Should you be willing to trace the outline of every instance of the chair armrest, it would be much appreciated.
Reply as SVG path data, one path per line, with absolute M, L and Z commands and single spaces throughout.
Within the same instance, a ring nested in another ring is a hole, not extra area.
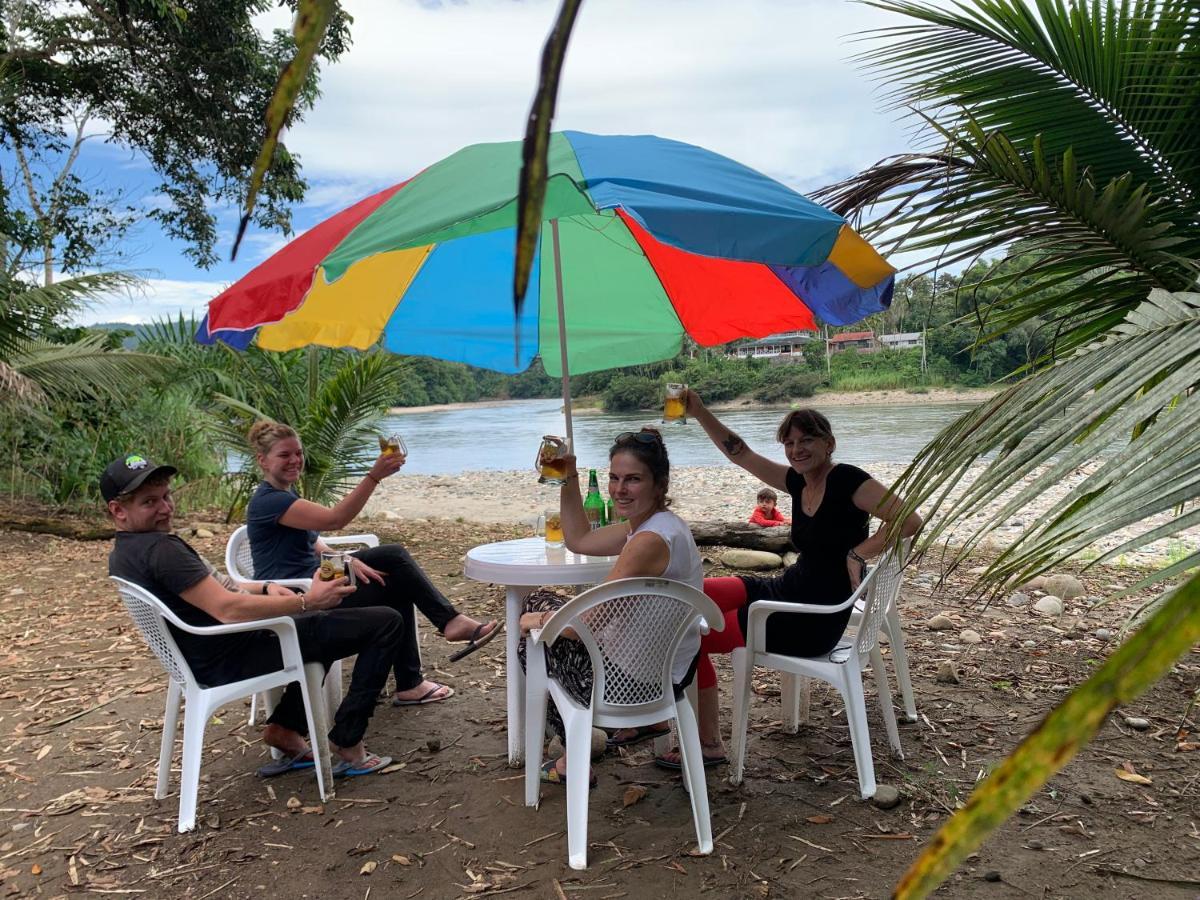
M 378 547 L 380 543 L 377 535 L 368 533 L 363 534 L 347 535 L 330 537 L 322 535 L 321 540 L 326 544 L 330 546 L 353 544 L 362 544 L 369 548 Z
M 269 630 L 275 632 L 281 639 L 287 636 L 296 637 L 296 630 L 294 620 L 289 617 L 277 617 L 211 626 L 195 626 L 182 621 L 179 617 L 172 614 L 170 620 L 173 626 L 188 633 L 205 636 L 213 636 L 260 630 Z
M 259 581 L 268 581 L 272 584 L 292 588 L 296 588 L 303 592 L 310 590 L 312 585 L 312 578 L 296 578 L 294 579 L 256 579 Z

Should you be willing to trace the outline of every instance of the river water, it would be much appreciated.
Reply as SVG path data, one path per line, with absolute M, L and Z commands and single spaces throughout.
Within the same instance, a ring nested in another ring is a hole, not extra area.
M 542 434 L 565 434 L 561 399 L 512 401 L 493 405 L 475 405 L 467 408 L 403 413 L 388 416 L 381 427 L 401 433 L 410 452 L 404 470 L 408 474 L 455 474 L 465 471 L 530 469 Z M 825 408 L 837 438 L 837 459 L 842 462 L 863 465 L 879 462 L 907 463 L 940 429 L 972 408 L 974 403 L 955 402 L 949 403 L 860 405 Z M 647 413 L 614 414 L 589 411 L 574 417 L 574 432 L 578 458 L 586 465 L 605 459 L 613 438 L 622 431 L 635 430 L 651 421 Z M 726 463 L 698 424 L 661 425 L 673 466 L 718 466 Z M 771 457 L 776 447 L 774 433 L 787 408 L 760 408 L 721 411 L 718 416 L 753 448 Z

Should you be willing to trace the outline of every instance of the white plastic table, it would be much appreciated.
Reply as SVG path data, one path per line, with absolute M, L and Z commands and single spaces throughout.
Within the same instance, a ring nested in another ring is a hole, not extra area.
M 506 659 L 508 755 L 510 766 L 522 763 L 524 743 L 524 672 L 519 662 L 518 649 L 521 638 L 519 620 L 524 599 L 533 588 L 550 585 L 578 585 L 599 583 L 608 575 L 617 557 L 579 555 L 562 548 L 548 548 L 542 536 L 487 544 L 471 549 L 466 556 L 464 575 L 477 581 L 504 585 L 506 589 Z

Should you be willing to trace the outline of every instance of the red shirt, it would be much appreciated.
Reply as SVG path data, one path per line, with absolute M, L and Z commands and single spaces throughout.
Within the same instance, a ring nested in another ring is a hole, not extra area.
M 785 518 L 777 507 L 772 508 L 772 517 L 765 516 L 760 507 L 756 506 L 749 520 L 750 524 L 756 524 L 765 527 L 770 527 L 788 524 Z

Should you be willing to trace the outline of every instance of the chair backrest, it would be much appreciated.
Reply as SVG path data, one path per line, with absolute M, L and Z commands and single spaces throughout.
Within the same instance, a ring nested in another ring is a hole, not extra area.
M 723 630 L 725 619 L 716 604 L 702 592 L 683 583 L 659 578 L 629 578 L 601 584 L 569 600 L 551 620 L 542 637 L 550 643 L 566 628 L 572 628 L 589 651 L 593 670 L 593 698 L 595 712 L 629 712 L 673 700 L 672 666 L 678 647 L 690 627 L 703 621 L 709 629 Z
M 139 631 L 172 680 L 184 687 L 193 686 L 197 684 L 188 664 L 167 626 L 168 621 L 181 625 L 176 615 L 159 599 L 142 587 L 114 576 L 110 578 L 116 585 L 121 599 Z
M 248 538 L 247 526 L 243 525 L 237 528 L 230 538 L 226 548 L 225 563 L 227 573 L 236 580 L 245 581 L 254 581 L 254 569 L 250 542 Z
M 879 562 L 873 566 L 866 581 L 866 597 L 856 639 L 856 650 L 861 655 L 868 653 L 874 648 L 888 608 L 897 600 L 902 578 L 901 550 L 894 548 L 887 551 Z

